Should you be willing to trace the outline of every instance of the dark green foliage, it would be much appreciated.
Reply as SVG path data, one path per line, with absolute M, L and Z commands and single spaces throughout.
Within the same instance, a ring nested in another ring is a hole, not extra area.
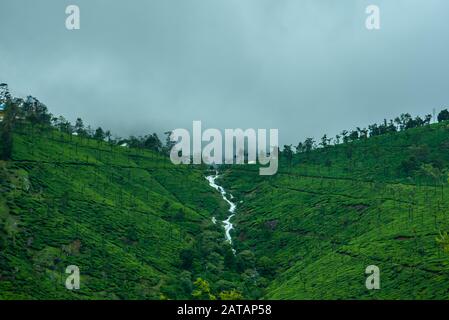
M 449 120 L 449 111 L 446 109 L 445 109 L 441 111 L 440 112 L 438 115 L 438 122 L 440 122 L 444 121 Z
M 18 106 L 10 100 L 7 100 L 3 120 L 0 124 L 0 145 L 1 159 L 6 160 L 10 159 L 12 155 L 13 149 L 13 131 L 19 111 Z
M 83 121 L 81 118 L 77 118 L 75 124 L 74 128 L 76 133 L 80 136 L 85 136 L 86 134 L 86 133 Z
M 11 158 L 13 146 L 13 140 L 12 133 L 8 126 L 3 125 L 0 129 L 0 138 L 1 142 L 0 143 L 1 159 L 3 160 L 7 160 Z
M 189 270 L 193 267 L 192 266 L 194 259 L 194 250 L 190 249 L 191 248 L 188 248 L 184 249 L 180 252 L 181 268 L 188 270 Z
M 100 127 L 95 130 L 94 139 L 102 141 L 106 138 L 104 137 L 106 137 L 104 132 L 102 128 Z

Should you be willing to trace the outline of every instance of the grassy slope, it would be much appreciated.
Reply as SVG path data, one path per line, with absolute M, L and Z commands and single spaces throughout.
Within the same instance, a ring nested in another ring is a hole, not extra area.
M 164 158 L 149 151 L 141 151 L 109 146 L 105 143 L 63 135 L 55 131 L 39 131 L 28 127 L 15 134 L 14 161 L 0 163 L 0 299 L 19 298 L 29 299 L 56 298 L 121 298 L 125 299 L 146 298 L 190 298 L 191 282 L 197 276 L 201 276 L 214 283 L 217 276 L 235 280 L 236 274 L 224 274 L 224 269 L 200 272 L 205 264 L 212 263 L 205 258 L 197 257 L 188 273 L 180 267 L 180 251 L 186 248 L 202 249 L 201 243 L 206 236 L 215 245 L 216 259 L 223 259 L 224 249 L 220 249 L 220 244 L 224 239 L 222 230 L 211 223 L 211 215 L 225 214 L 226 206 L 217 193 L 208 186 L 203 170 L 186 167 L 174 167 Z M 65 289 L 65 268 L 72 264 L 79 266 L 81 271 L 81 291 L 70 291 Z
M 296 155 L 291 166 L 283 160 L 278 175 L 271 177 L 259 177 L 254 167 L 234 167 L 229 170 L 222 182 L 242 201 L 235 218 L 236 234 L 240 240 L 235 243 L 238 250 L 251 249 L 258 256 L 267 256 L 273 259 L 278 269 L 264 297 L 278 299 L 343 299 L 390 298 L 394 299 L 449 298 L 449 257 L 435 241 L 440 231 L 449 231 L 448 207 L 449 191 L 447 184 L 435 186 L 434 178 L 418 174 L 419 170 L 412 173 L 404 172 L 401 162 L 414 156 L 422 163 L 432 163 L 445 169 L 449 167 L 449 130 L 446 123 L 442 123 L 395 134 L 371 138 L 367 140 L 314 151 L 309 154 Z M 376 264 L 381 270 L 381 290 L 368 291 L 365 287 L 365 267 Z
M 283 160 L 279 174 L 273 177 L 260 177 L 254 167 L 232 167 L 222 181 L 241 202 L 235 220 L 237 257 L 233 259 L 223 241 L 223 229 L 211 223 L 210 216 L 224 217 L 226 205 L 204 180 L 204 170 L 188 167 L 174 167 L 164 158 L 148 151 L 131 150 L 60 134 L 54 131 L 22 130 L 15 135 L 14 162 L 0 162 L 0 298 L 190 298 L 193 281 L 198 275 L 210 281 L 214 293 L 235 288 L 244 293 L 245 297 L 288 298 L 448 298 L 448 256 L 435 241 L 438 233 L 449 229 L 447 214 L 448 185 L 435 187 L 433 178 L 404 172 L 400 163 L 414 155 L 422 163 L 431 163 L 449 168 L 448 131 L 446 123 L 325 149 L 295 156 L 291 166 Z M 65 268 L 71 264 L 79 265 L 82 274 L 81 291 L 69 291 L 64 288 Z M 372 263 L 381 268 L 381 291 L 369 291 L 364 287 L 365 267 Z M 193 263 L 188 269 L 180 266 L 180 253 L 187 248 L 192 249 Z

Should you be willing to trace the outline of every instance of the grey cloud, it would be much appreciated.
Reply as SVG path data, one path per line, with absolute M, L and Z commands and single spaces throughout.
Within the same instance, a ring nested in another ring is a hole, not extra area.
M 449 2 L 442 0 L 355 1 L 307 0 L 187 0 L 117 1 L 95 0 L 60 1 L 52 0 L 1 0 L 0 9 L 0 81 L 8 83 L 17 95 L 33 94 L 44 101 L 54 114 L 63 114 L 73 121 L 79 115 L 93 125 L 109 128 L 121 135 L 161 132 L 178 127 L 191 127 L 192 120 L 202 120 L 205 127 L 230 128 L 279 128 L 281 143 L 294 143 L 308 136 L 320 137 L 324 132 L 333 135 L 341 130 L 364 125 L 405 112 L 424 114 L 449 104 L 448 78 L 449 64 L 449 18 Z M 365 7 L 372 3 L 381 6 L 381 30 L 369 32 L 364 27 Z M 65 30 L 65 6 L 76 3 L 81 8 L 81 31 Z

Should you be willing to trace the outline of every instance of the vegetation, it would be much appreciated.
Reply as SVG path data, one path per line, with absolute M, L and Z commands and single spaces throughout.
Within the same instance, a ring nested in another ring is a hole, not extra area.
M 73 125 L 64 118 L 51 115 L 45 105 L 30 96 L 25 101 L 11 96 L 3 84 L 0 98 L 7 106 L 4 120 L 1 124 L 0 197 L 0 299 L 260 299 L 449 299 L 449 220 L 447 216 L 449 159 L 449 111 L 443 110 L 438 116 L 439 123 L 431 123 L 431 116 L 413 118 L 408 114 L 361 129 L 345 131 L 331 139 L 325 134 L 317 145 L 311 137 L 293 147 L 285 146 L 280 158 L 280 166 L 277 176 L 258 176 L 258 169 L 255 165 L 224 166 L 220 183 L 234 195 L 238 208 L 234 218 L 233 243 L 236 254 L 225 240 L 222 226 L 211 221 L 212 215 L 222 220 L 227 214 L 227 204 L 203 179 L 209 168 L 202 166 L 173 166 L 167 156 L 171 141 L 162 144 L 156 134 L 122 139 L 101 128 L 93 130 L 79 118 Z M 367 290 L 365 286 L 365 267 L 377 264 L 381 273 L 381 290 Z M 65 289 L 66 269 L 69 265 L 79 266 L 81 274 L 80 290 Z
M 6 161 L 0 161 L 0 299 L 201 299 L 205 297 L 197 291 L 207 287 L 209 297 L 224 298 L 258 298 L 259 284 L 244 282 L 243 262 L 233 254 L 220 225 L 212 223 L 211 217 L 224 218 L 228 209 L 218 193 L 209 186 L 204 177 L 207 167 L 173 166 L 167 156 L 151 147 L 121 147 L 119 143 L 108 141 L 106 133 L 99 129 L 91 136 L 80 118 L 73 127 L 61 117 L 54 121 L 45 108 L 28 105 L 17 100 L 8 99 L 18 114 L 11 118 L 14 125 L 9 125 L 8 115 L 2 125 L 13 140 L 12 145 L 2 138 L 1 147 L 12 146 Z M 66 268 L 70 265 L 79 266 L 81 277 L 80 290 L 65 289 Z M 201 286 L 196 280 L 202 279 Z
M 259 176 L 255 166 L 233 166 L 228 168 L 221 182 L 241 202 L 235 219 L 234 246 L 238 252 L 249 249 L 258 257 L 270 257 L 266 262 L 259 258 L 257 269 L 269 282 L 263 298 L 280 299 L 447 299 L 449 285 L 448 220 L 449 123 L 443 120 L 438 123 L 397 130 L 363 139 L 352 140 L 332 146 L 328 145 L 291 155 L 290 149 L 282 153 L 278 174 L 269 178 Z M 370 265 L 379 266 L 381 274 L 381 290 L 367 290 L 365 286 L 365 268 Z

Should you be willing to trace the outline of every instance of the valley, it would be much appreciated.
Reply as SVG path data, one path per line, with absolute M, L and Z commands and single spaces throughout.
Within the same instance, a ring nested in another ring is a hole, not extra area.
M 284 150 L 280 153 L 278 174 L 271 176 L 260 176 L 257 165 L 222 165 L 216 170 L 205 165 L 174 166 L 166 155 L 142 148 L 124 147 L 82 136 L 75 136 L 47 126 L 32 126 L 19 122 L 14 130 L 12 159 L 0 162 L 0 271 L 0 294 L 3 299 L 53 298 L 62 299 L 380 299 L 434 299 L 447 297 L 449 250 L 447 207 L 448 194 L 447 179 L 449 130 L 445 121 L 407 130 L 296 153 L 291 156 Z M 65 270 L 68 265 L 78 266 L 81 274 L 81 289 L 69 291 L 64 287 Z M 373 264 L 380 268 L 381 290 L 367 290 L 365 268 Z

